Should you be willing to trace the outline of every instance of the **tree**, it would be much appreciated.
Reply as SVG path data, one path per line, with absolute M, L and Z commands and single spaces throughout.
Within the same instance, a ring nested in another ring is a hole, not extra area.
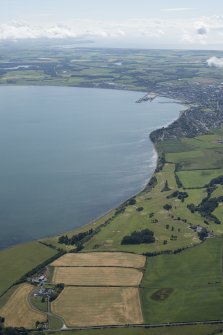
M 136 203 L 136 199 L 134 198 L 130 198 L 132 199 L 129 199 L 127 203 L 129 204 L 127 205 L 135 205 Z
M 206 228 L 201 228 L 203 229 L 199 232 L 198 233 L 199 238 L 202 242 L 208 235 L 208 232 Z
M 140 212 L 141 210 L 142 212 L 144 208 L 142 207 L 138 207 L 136 210 Z
M 124 236 L 121 242 L 122 245 L 135 244 L 140 244 L 145 243 L 147 244 L 155 242 L 154 233 L 148 229 L 145 229 L 141 231 L 135 231 L 133 232 L 129 235 Z
M 161 192 L 169 191 L 170 189 L 168 185 L 168 181 L 166 179 L 163 189 L 162 188 Z
M 169 211 L 171 208 L 172 210 L 172 205 L 168 204 L 166 204 L 162 207 L 166 210 Z

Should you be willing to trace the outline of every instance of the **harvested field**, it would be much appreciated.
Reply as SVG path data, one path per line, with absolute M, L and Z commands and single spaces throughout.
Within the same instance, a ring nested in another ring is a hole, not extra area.
M 46 321 L 47 317 L 42 313 L 32 309 L 28 301 L 28 297 L 29 293 L 33 290 L 33 286 L 28 284 L 24 284 L 19 286 L 9 299 L 3 308 L 0 309 L 0 315 L 5 317 L 5 327 L 24 327 L 28 329 L 35 328 L 35 321 Z
M 136 269 L 131 268 L 109 267 L 56 267 L 54 272 L 53 281 L 55 283 L 63 283 L 66 285 L 92 286 L 137 286 L 140 284 L 143 274 L 142 272 Z
M 66 287 L 61 294 L 52 304 L 52 311 L 63 318 L 67 326 L 84 326 L 124 324 L 132 323 L 137 324 L 143 323 L 143 319 L 141 309 L 138 288 L 127 288 L 99 287 L 91 288 L 87 287 L 83 288 L 77 287 Z
M 118 252 L 96 252 L 92 253 L 88 253 L 66 254 L 54 261 L 51 265 L 56 267 L 57 266 L 68 266 L 72 267 L 79 266 L 112 266 L 127 267 L 140 268 L 144 267 L 146 259 L 145 256 L 128 253 Z

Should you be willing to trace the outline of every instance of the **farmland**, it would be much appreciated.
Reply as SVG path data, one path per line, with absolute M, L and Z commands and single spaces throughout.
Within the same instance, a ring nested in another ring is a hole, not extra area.
M 0 252 L 0 267 L 5 271 L 1 271 L 0 290 L 0 295 L 24 275 L 31 270 L 37 266 L 41 263 L 55 255 L 56 251 L 44 245 L 37 242 L 32 242 L 30 243 L 24 244 L 9 248 Z
M 143 320 L 141 312 L 139 296 L 137 288 L 116 288 L 110 287 L 106 288 L 102 287 L 89 288 L 87 287 L 83 288 L 77 287 L 66 287 L 58 299 L 52 303 L 52 311 L 56 314 L 62 316 L 67 326 L 80 326 L 105 325 L 135 323 L 143 323 Z
M 142 306 L 145 322 L 157 322 L 207 320 L 223 319 L 223 303 L 222 299 L 223 289 L 222 266 L 222 254 L 223 244 L 222 239 L 210 239 L 202 244 L 194 248 L 189 249 L 177 255 L 163 255 L 156 257 L 150 259 L 150 264 L 147 268 L 142 282 L 141 295 Z
M 65 288 L 56 300 L 52 302 L 51 306 L 52 312 L 62 318 L 68 327 L 83 326 L 104 325 L 134 323 L 143 323 L 139 293 L 139 286 L 143 276 L 143 272 L 138 269 L 145 266 L 146 257 L 127 253 L 116 253 L 98 252 L 92 253 L 66 254 L 54 261 L 50 266 L 53 271 L 53 283 L 65 283 Z M 108 266 L 103 266 L 106 262 Z
M 100 87 L 114 89 L 123 89 L 143 91 L 151 90 L 155 87 L 163 90 L 167 87 L 172 87 L 182 89 L 197 85 L 201 87 L 210 84 L 220 84 L 222 80 L 218 70 L 207 66 L 206 60 L 213 55 L 210 51 L 196 52 L 197 51 L 163 50 L 133 50 L 113 49 L 81 48 L 77 45 L 72 48 L 63 48 L 63 46 L 53 45 L 40 45 L 33 47 L 22 46 L 21 48 L 2 48 L 2 56 L 0 66 L 1 75 L 0 80 L 0 85 L 51 85 L 93 87 Z M 221 55 L 221 53 L 216 51 L 215 53 Z
M 86 253 L 70 254 L 66 254 L 54 261 L 50 266 L 58 267 L 65 266 L 69 267 L 80 266 L 84 267 L 85 266 L 103 266 L 110 267 L 108 266 L 117 267 L 126 267 L 139 268 L 143 268 L 145 264 L 146 256 L 127 253 L 121 253 L 115 252 L 117 253 L 103 252 L 94 253 Z
M 84 286 L 137 286 L 140 284 L 143 274 L 139 270 L 130 268 L 104 267 L 56 267 L 54 271 L 53 283 L 64 283 L 65 285 Z
M 31 307 L 28 301 L 28 296 L 33 289 L 33 286 L 26 284 L 21 284 L 11 296 L 10 298 L 3 308 L 0 309 L 0 315 L 5 317 L 5 327 L 24 327 L 28 329 L 35 328 L 36 321 L 46 321 L 46 315 L 35 310 Z

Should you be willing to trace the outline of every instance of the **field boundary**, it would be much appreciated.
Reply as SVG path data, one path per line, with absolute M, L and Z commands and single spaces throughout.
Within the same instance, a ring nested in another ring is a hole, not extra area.
M 109 329 L 109 328 L 113 329 L 118 328 L 122 329 L 129 328 L 138 328 L 136 327 L 145 328 L 158 328 L 171 327 L 176 326 L 174 327 L 187 326 L 200 325 L 223 324 L 223 320 L 210 320 L 208 321 L 201 321 L 181 322 L 176 322 L 170 323 L 172 322 L 162 323 L 141 324 L 135 324 L 115 325 L 103 325 L 99 326 L 79 327 L 69 327 L 59 330 L 61 331 L 68 332 L 74 330 L 81 330 L 100 329 Z M 51 332 L 53 333 L 59 331 L 57 330 L 49 330 L 46 332 Z
M 67 265 L 53 265 L 50 267 L 57 268 L 87 268 L 117 268 L 132 269 L 142 271 L 140 270 L 144 269 L 144 267 L 140 268 L 138 268 L 130 266 L 107 266 L 101 265 L 97 266 L 89 265 L 90 266 L 84 265 L 69 265 L 71 266 Z

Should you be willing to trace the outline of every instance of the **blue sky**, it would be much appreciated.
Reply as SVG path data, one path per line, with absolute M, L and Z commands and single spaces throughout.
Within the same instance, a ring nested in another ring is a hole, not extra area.
M 18 40 L 24 38 L 66 38 L 91 39 L 95 41 L 96 45 L 116 47 L 142 47 L 146 48 L 155 47 L 165 48 L 170 47 L 188 48 L 223 49 L 223 1 L 217 0 L 210 1 L 174 0 L 158 0 L 152 1 L 144 0 L 42 0 L 1 0 L 0 23 L 0 39 Z

